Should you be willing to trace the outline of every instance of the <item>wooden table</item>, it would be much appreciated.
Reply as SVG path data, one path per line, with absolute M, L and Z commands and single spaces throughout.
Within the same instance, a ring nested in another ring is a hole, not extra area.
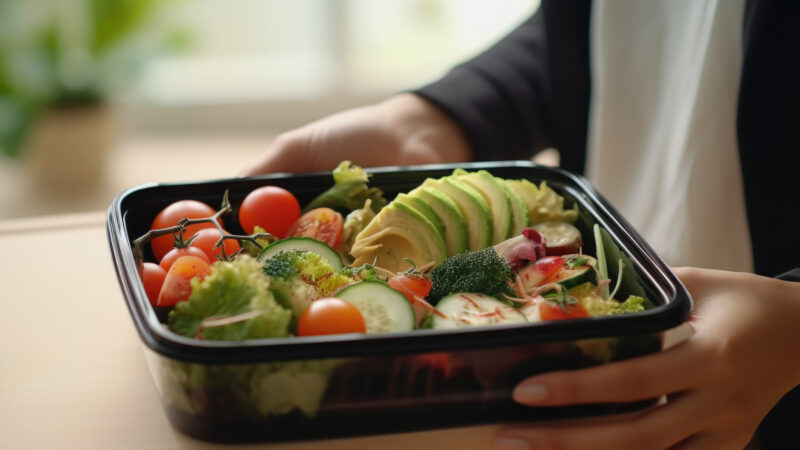
M 54 448 L 107 449 L 123 448 L 142 449 L 206 449 L 222 447 L 192 439 L 174 430 L 163 413 L 150 375 L 146 366 L 141 345 L 123 300 L 111 260 L 105 230 L 105 213 L 95 213 L 0 221 L 0 317 L 0 449 Z M 497 426 L 484 426 L 457 429 L 305 443 L 236 446 L 239 449 L 261 448 L 312 449 L 486 449 Z
M 197 441 L 173 430 L 162 410 L 152 379 L 146 365 L 141 345 L 126 307 L 115 274 L 106 237 L 104 211 L 81 214 L 0 221 L 0 320 L 0 449 L 54 448 L 59 449 L 211 449 L 225 446 Z M 499 426 L 478 426 L 465 428 L 300 443 L 241 445 L 236 449 L 409 449 L 486 449 Z M 688 326 L 667 333 L 666 345 L 673 345 L 688 336 Z

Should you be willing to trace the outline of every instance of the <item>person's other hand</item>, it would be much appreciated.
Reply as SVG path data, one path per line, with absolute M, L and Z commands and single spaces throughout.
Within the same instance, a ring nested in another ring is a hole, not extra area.
M 581 370 L 553 372 L 524 380 L 515 388 L 514 397 L 518 403 L 536 406 L 566 405 L 605 402 L 626 402 L 667 396 L 668 401 L 638 414 L 599 423 L 586 422 L 526 424 L 504 428 L 494 437 L 493 449 L 658 449 L 669 448 L 694 449 L 743 448 L 749 441 L 763 418 L 781 397 L 800 382 L 800 284 L 746 274 L 687 268 L 682 268 L 675 271 L 691 293 L 696 303 L 693 321 L 696 333 L 685 342 L 660 353 Z
M 446 114 L 427 101 L 413 94 L 400 94 L 380 103 L 335 114 L 294 130 L 281 134 L 267 149 L 258 161 L 241 172 L 241 177 L 272 172 L 299 172 L 333 170 L 341 160 L 349 160 L 360 166 L 401 165 L 463 161 L 469 160 L 471 156 L 468 144 L 460 129 Z

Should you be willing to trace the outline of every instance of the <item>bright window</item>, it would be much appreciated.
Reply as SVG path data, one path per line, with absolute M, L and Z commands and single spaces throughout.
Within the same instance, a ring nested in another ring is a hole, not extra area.
M 175 26 L 187 29 L 193 43 L 185 52 L 152 60 L 145 68 L 138 89 L 145 103 L 167 107 L 194 104 L 228 104 L 262 102 L 306 101 L 323 98 L 352 97 L 379 97 L 432 80 L 445 72 L 448 68 L 485 48 L 532 14 L 538 6 L 539 0 L 341 0 L 226 0 L 195 0 L 181 3 L 171 10 L 167 20 Z

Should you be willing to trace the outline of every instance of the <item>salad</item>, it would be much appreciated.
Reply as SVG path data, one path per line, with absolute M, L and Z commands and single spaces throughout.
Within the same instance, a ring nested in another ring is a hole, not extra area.
M 565 207 L 565 199 L 544 183 L 499 178 L 484 170 L 470 172 L 459 169 L 444 177 L 427 179 L 417 187 L 388 201 L 379 188 L 369 186 L 369 176 L 363 169 L 344 161 L 333 172 L 333 186 L 303 206 L 292 193 L 278 186 L 263 186 L 252 191 L 234 208 L 223 194 L 220 210 L 195 200 L 181 200 L 166 206 L 153 220 L 151 230 L 133 243 L 140 262 L 142 283 L 153 307 L 164 313 L 171 332 L 194 339 L 231 341 L 347 333 L 383 333 L 553 321 L 639 312 L 653 305 L 643 296 L 617 297 L 625 268 L 623 260 L 607 261 L 603 247 L 602 230 L 596 224 L 593 230 L 595 256 L 583 252 L 584 236 L 575 224 L 579 210 Z M 227 214 L 238 219 L 228 226 L 241 234 L 230 233 L 224 226 Z M 609 279 L 608 264 L 618 265 L 616 280 Z
M 126 194 L 111 211 L 112 248 L 131 242 L 139 280 L 127 269 L 123 277 L 128 292 L 141 280 L 149 302 L 127 295 L 135 322 L 146 339 L 146 356 L 167 416 L 175 427 L 196 438 L 226 441 L 312 438 L 619 412 L 649 404 L 582 405 L 559 410 L 524 407 L 513 402 L 512 388 L 531 374 L 589 366 L 659 351 L 662 344 L 651 314 L 622 317 L 663 302 L 659 284 L 652 288 L 643 274 L 654 273 L 644 258 L 637 266 L 621 247 L 632 242 L 593 224 L 615 218 L 593 209 L 592 193 L 581 185 L 543 168 L 512 169 L 502 166 L 469 165 L 470 169 L 422 168 L 403 173 L 375 170 L 373 185 L 367 172 L 345 161 L 331 173 L 283 178 L 224 181 L 185 186 L 149 187 Z M 316 335 L 338 336 L 342 339 L 318 339 Z

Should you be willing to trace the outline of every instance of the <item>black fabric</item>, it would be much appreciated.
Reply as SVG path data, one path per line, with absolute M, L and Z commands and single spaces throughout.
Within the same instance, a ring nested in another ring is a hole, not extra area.
M 800 268 L 795 268 L 782 274 L 776 277 L 776 278 L 788 281 L 800 282 Z
M 797 386 L 783 397 L 771 410 L 762 422 L 758 432 L 760 450 L 797 449 L 800 444 L 800 386 Z M 800 282 L 800 268 L 796 268 L 779 275 L 777 278 L 789 281 Z
M 444 79 L 414 91 L 442 108 L 459 123 L 471 143 L 476 160 L 528 159 L 537 152 L 550 147 L 556 147 L 561 154 L 561 167 L 577 173 L 584 173 L 590 92 L 589 41 L 590 1 L 543 1 L 536 14 L 487 51 L 456 67 Z
M 737 125 L 741 164 L 756 273 L 768 276 L 774 276 L 798 265 L 800 250 L 800 234 L 797 229 L 800 222 L 800 176 L 800 140 L 798 136 L 800 119 L 800 2 L 780 0 L 747 1 L 744 25 L 744 57 L 739 98 Z
M 536 152 L 549 147 L 557 148 L 561 156 L 561 167 L 577 173 L 585 173 L 590 93 L 589 35 L 591 3 L 587 1 L 542 0 L 538 13 L 488 51 L 458 66 L 444 78 L 415 92 L 433 102 L 454 118 L 467 135 L 477 160 L 528 159 Z M 743 63 L 737 113 L 737 132 L 746 206 L 756 274 L 774 276 L 800 265 L 800 136 L 800 1 L 774 0 L 747 0 L 743 22 Z M 766 418 L 761 428 L 762 449 L 795 448 L 800 439 L 800 387 L 785 397 Z M 792 274 L 800 280 L 800 269 Z

